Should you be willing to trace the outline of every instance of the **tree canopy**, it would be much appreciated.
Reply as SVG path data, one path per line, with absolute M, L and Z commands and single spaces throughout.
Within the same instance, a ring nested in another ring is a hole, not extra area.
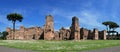
M 23 18 L 24 17 L 20 14 L 15 13 L 11 13 L 7 15 L 7 19 L 10 21 L 15 22 L 17 21 L 22 22 Z
M 111 29 L 113 31 L 120 26 L 116 23 L 111 21 L 108 21 L 101 23 L 109 28 L 109 32 Z

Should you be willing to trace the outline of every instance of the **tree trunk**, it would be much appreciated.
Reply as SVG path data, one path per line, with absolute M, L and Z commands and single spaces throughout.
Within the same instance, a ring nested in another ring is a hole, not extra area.
M 108 26 L 106 26 L 107 32 L 109 30 Z
M 13 39 L 15 39 L 15 21 L 13 21 Z
M 108 35 L 108 41 L 110 38 L 110 33 L 108 32 L 110 32 L 108 24 L 106 27 Z
M 110 36 L 112 35 L 110 35 L 111 31 L 110 33 L 111 28 L 108 26 L 107 31 L 108 29 L 108 40 L 110 40 Z

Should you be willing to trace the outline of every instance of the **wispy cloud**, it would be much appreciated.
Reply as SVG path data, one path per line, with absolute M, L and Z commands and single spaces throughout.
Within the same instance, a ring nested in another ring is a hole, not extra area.
M 79 19 L 81 24 L 82 23 L 90 26 L 97 27 L 102 27 L 104 26 L 100 23 L 102 22 L 99 22 L 99 19 L 101 16 L 100 17 L 98 13 L 93 13 L 89 11 L 82 11 L 80 14 Z
M 51 15 L 56 15 L 64 17 L 68 19 L 69 20 L 71 20 L 73 16 L 77 16 L 79 19 L 80 26 L 84 27 L 85 24 L 88 28 L 92 29 L 90 28 L 99 28 L 100 29 L 105 27 L 103 26 L 101 21 L 100 23 L 99 20 L 102 16 L 101 15 L 101 14 L 96 11 L 87 11 L 89 10 L 76 11 L 72 12 L 74 11 L 70 12 L 72 11 L 67 12 L 63 10 L 58 9 L 54 9 L 51 13 L 53 14 Z M 68 28 L 68 27 L 67 26 L 67 28 Z

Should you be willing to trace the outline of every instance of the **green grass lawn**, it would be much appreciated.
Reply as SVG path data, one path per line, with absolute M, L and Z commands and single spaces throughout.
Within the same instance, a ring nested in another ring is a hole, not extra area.
M 98 49 L 108 47 L 115 46 L 119 46 L 120 44 L 120 40 L 87 40 L 73 41 L 52 41 L 38 40 L 0 40 L 0 45 L 9 47 L 22 49 L 31 50 L 35 50 L 45 52 L 54 52 L 52 51 L 59 52 L 71 52 L 69 51 L 73 52 L 71 51 L 77 52 L 77 51 L 81 52 L 79 51 L 89 50 Z

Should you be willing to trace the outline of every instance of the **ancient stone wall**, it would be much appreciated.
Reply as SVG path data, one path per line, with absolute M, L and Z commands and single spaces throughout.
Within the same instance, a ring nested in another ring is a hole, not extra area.
M 35 35 L 35 39 L 38 40 L 44 38 L 42 37 L 43 35 L 43 29 L 41 28 L 35 27 L 36 32 Z
M 93 38 L 94 40 L 98 40 L 98 35 L 99 33 L 97 28 L 96 27 L 93 31 Z
M 72 19 L 72 23 L 71 28 L 70 26 L 71 32 L 70 39 L 79 40 L 80 40 L 80 32 L 79 19 L 78 18 L 74 16 Z
M 80 35 L 81 39 L 86 40 L 88 39 L 88 35 L 89 31 L 87 29 L 83 28 L 81 28 L 80 33 Z
M 55 38 L 55 40 L 60 40 L 60 33 L 57 31 L 54 32 Z
M 59 34 L 60 32 L 60 40 L 69 40 L 70 38 L 70 30 L 68 29 L 66 29 L 62 27 L 62 29 L 61 27 Z
M 7 27 L 6 32 L 7 30 L 8 34 L 6 37 L 6 39 L 13 39 L 13 34 L 11 28 Z
M 14 39 L 27 40 L 35 39 L 39 39 L 39 37 L 40 37 L 43 30 L 39 27 L 36 27 L 24 28 L 24 26 L 22 26 L 21 25 L 20 30 L 15 30 L 15 34 L 14 35 L 12 30 L 9 29 L 11 28 L 7 28 L 7 30 L 5 31 L 7 31 L 9 35 L 8 34 L 6 38 L 9 39 L 13 39 L 14 36 Z
M 54 33 L 54 21 L 52 16 L 51 15 L 47 15 L 49 16 L 46 16 L 46 22 L 44 26 L 44 39 L 47 40 L 53 40 L 55 36 Z
M 93 38 L 93 32 L 90 30 L 88 30 L 88 39 L 92 40 Z
M 99 31 L 99 39 L 104 40 L 106 40 L 106 30 L 102 30 L 104 31 Z

